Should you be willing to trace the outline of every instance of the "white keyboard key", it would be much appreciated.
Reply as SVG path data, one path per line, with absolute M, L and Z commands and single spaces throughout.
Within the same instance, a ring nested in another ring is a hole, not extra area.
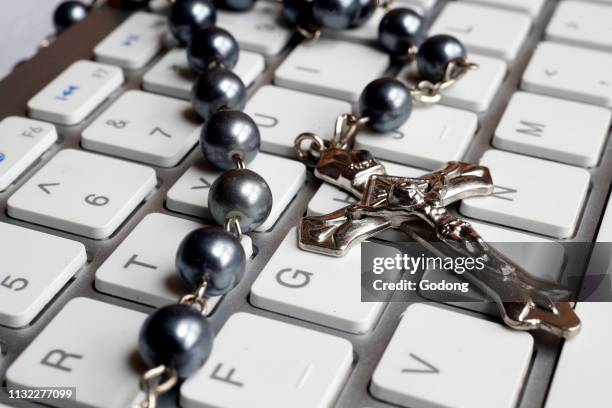
M 76 387 L 76 400 L 56 400 L 47 402 L 59 407 L 92 407 L 101 408 L 129 406 L 139 392 L 140 369 L 131 364 L 137 351 L 137 341 L 140 328 L 146 317 L 145 314 L 86 298 L 77 298 L 70 301 L 34 340 L 9 368 L 6 375 L 9 387 Z
M 308 204 L 308 215 L 321 215 L 330 213 L 354 203 L 357 201 L 353 195 L 343 191 L 327 183 L 323 183 Z M 388 162 L 382 162 L 386 170 L 388 175 L 407 177 L 418 177 L 428 172 L 428 171 Z
M 185 101 L 135 90 L 130 90 L 121 95 L 114 103 L 82 132 L 82 144 L 84 148 L 163 167 L 175 166 L 192 148 L 198 142 L 201 130 L 199 120 L 187 116 L 191 109 L 191 104 Z
M 551 42 L 542 42 L 537 47 L 523 75 L 521 87 L 525 90 L 544 94 L 551 96 L 608 107 L 612 107 L 612 55 L 608 53 Z
M 189 66 L 187 59 L 185 48 L 176 48 L 171 50 L 154 65 L 143 77 L 143 88 L 148 91 L 162 94 L 173 97 L 190 100 L 191 96 L 191 92 L 196 76 Z M 246 87 L 250 86 L 263 71 L 265 67 L 263 55 L 241 50 L 237 64 L 232 71 L 240 77 Z
M 123 298 L 157 307 L 177 302 L 178 298 L 186 293 L 186 289 L 177 272 L 175 264 L 176 255 L 180 242 L 192 231 L 203 226 L 196 222 L 158 213 L 153 213 L 148 215 L 142 220 L 96 272 L 95 285 L 99 291 Z M 252 254 L 252 241 L 247 235 L 243 235 L 242 242 L 248 260 Z M 208 301 L 209 310 L 213 310 L 220 298 L 215 296 Z
M 72 64 L 50 83 L 32 98 L 28 102 L 29 114 L 35 118 L 67 125 L 75 125 L 84 119 L 116 90 L 120 87 L 124 79 L 122 70 L 114 66 L 85 60 L 81 60 Z
M 261 53 L 267 56 L 273 56 L 279 54 L 285 47 L 289 41 L 293 33 L 291 30 L 279 23 L 280 5 L 268 2 L 257 2 L 253 8 L 246 13 L 239 13 L 227 11 L 217 11 L 217 25 L 229 31 L 236 39 L 242 49 L 251 51 Z
M 248 101 L 245 110 L 254 120 L 258 125 L 261 136 L 261 150 L 295 159 L 294 141 L 297 136 L 304 132 L 312 132 L 326 139 L 332 138 L 333 125 L 338 116 L 352 111 L 351 105 L 347 102 L 273 86 L 264 86 Z M 301 112 L 297 116 L 296 112 Z
M 400 7 L 415 7 L 426 13 L 430 12 L 436 4 L 437 4 L 438 0 L 397 0 L 396 4 Z
M 448 88 L 443 90 L 442 95 L 441 104 L 477 112 L 483 112 L 489 109 L 493 101 L 498 94 L 499 89 L 505 78 L 507 70 L 506 63 L 500 59 L 469 53 L 470 61 L 479 64 L 479 69 L 468 72 L 467 75 L 455 84 Z M 413 75 L 415 70 L 415 66 L 408 66 L 400 72 L 398 79 L 402 80 Z
M 464 0 L 467 2 L 482 4 L 482 5 L 521 12 L 528 13 L 531 17 L 535 17 L 539 15 L 546 0 Z
M 2 144 L 0 148 L 0 191 L 4 190 L 12 183 L 31 165 L 57 141 L 57 134 L 55 126 L 44 122 L 15 116 L 11 116 L 0 121 L 0 139 Z
M 496 130 L 493 145 L 498 148 L 581 166 L 588 167 L 595 166 L 598 162 L 605 144 L 611 120 L 611 112 L 605 108 L 543 96 L 521 92 L 517 92 L 513 96 Z
M 567 165 L 496 150 L 488 150 L 483 156 L 479 163 L 490 168 L 495 186 L 495 192 L 492 196 L 470 198 L 462 201 L 461 212 L 471 217 L 558 238 L 567 238 L 572 236 L 580 216 L 589 186 L 590 175 L 586 170 Z
M 144 67 L 161 49 L 164 43 L 164 39 L 167 32 L 167 18 L 163 15 L 141 12 L 135 12 L 93 49 L 96 59 L 102 62 L 115 65 L 129 69 L 138 69 Z
M 612 312 L 612 303 L 606 302 L 583 302 L 576 305 L 576 313 L 580 316 L 582 327 L 580 334 L 575 338 L 564 343 L 546 402 L 546 408 L 571 408 L 579 406 L 599 407 L 603 408 L 608 406 L 612 397 L 609 381 L 609 371 L 612 364 L 612 350 L 609 346 L 612 342 L 612 327 L 609 323 Z
M 435 170 L 448 161 L 461 159 L 472 140 L 478 125 L 478 119 L 475 113 L 438 105 L 414 105 L 412 115 L 407 122 L 397 130 L 386 134 L 380 134 L 366 131 L 362 131 L 356 139 L 355 146 L 360 149 L 369 150 L 375 157 L 416 167 Z
M 612 7 L 581 1 L 571 1 L 567 0 L 559 3 L 553 16 L 546 30 L 546 38 L 553 41 L 564 42 L 570 44 L 600 49 L 606 51 L 612 51 L 612 29 L 609 23 L 612 18 Z
M 187 380 L 181 387 L 181 407 L 188 408 L 225 407 L 308 408 L 325 408 L 333 406 L 351 369 L 353 358 L 353 349 L 350 342 L 341 338 L 270 319 L 241 312 L 231 316 L 215 338 L 215 344 L 212 353 L 204 367 Z
M 332 257 L 302 250 L 297 246 L 297 229 L 293 228 L 289 232 L 251 288 L 250 300 L 254 306 L 318 324 L 353 333 L 365 333 L 372 329 L 384 308 L 384 302 L 361 302 L 361 257 L 359 249 L 350 251 L 343 257 Z M 399 253 L 396 249 L 380 245 L 381 255 L 388 251 L 389 257 Z
M 110 236 L 156 186 L 156 175 L 154 170 L 148 167 L 82 151 L 68 149 L 61 151 L 55 156 L 7 200 L 8 216 L 95 239 L 102 239 Z
M 255 230 L 259 231 L 267 231 L 272 227 L 303 185 L 306 179 L 306 167 L 300 162 L 270 155 L 260 152 L 255 159 L 246 168 L 253 170 L 264 178 L 270 187 L 273 198 L 273 207 L 268 219 Z M 222 171 L 218 170 L 202 159 L 197 162 L 184 173 L 168 192 L 166 205 L 170 210 L 205 218 L 210 217 L 207 206 L 209 188 Z
M 0 325 L 12 327 L 22 327 L 30 323 L 33 319 L 76 273 L 85 263 L 87 259 L 84 244 L 6 223 L 0 223 L 0 247 L 2 251 L 0 258 Z
M 374 397 L 399 405 L 416 408 L 443 408 L 448 407 L 465 408 L 511 408 L 516 406 L 521 395 L 522 385 L 532 357 L 533 340 L 530 334 L 511 330 L 501 325 L 433 306 L 416 303 L 406 309 L 390 342 L 373 374 L 370 389 Z
M 312 42 L 302 43 L 284 61 L 276 71 L 274 80 L 277 85 L 302 91 L 350 101 L 356 101 L 363 89 L 368 83 L 384 74 L 388 64 L 388 55 L 370 46 L 352 43 L 323 39 Z M 357 70 L 355 56 L 359 56 Z
M 531 18 L 523 13 L 480 6 L 462 2 L 450 2 L 445 7 L 431 28 L 429 34 L 448 34 L 456 37 L 463 42 L 471 52 L 480 53 L 510 61 L 515 59 L 525 40 L 531 27 Z

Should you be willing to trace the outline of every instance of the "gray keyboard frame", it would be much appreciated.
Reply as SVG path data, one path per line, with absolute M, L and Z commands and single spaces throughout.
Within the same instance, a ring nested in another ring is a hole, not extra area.
M 6 214 L 6 200 L 32 175 L 62 148 L 79 148 L 79 133 L 101 112 L 107 108 L 124 89 L 139 89 L 141 76 L 159 59 L 155 59 L 145 69 L 128 73 L 127 83 L 80 125 L 70 127 L 58 126 L 60 141 L 0 196 L 0 221 L 25 227 L 80 241 L 88 248 L 88 263 L 29 327 L 16 330 L 0 326 L 0 381 L 4 384 L 5 370 L 71 298 L 82 296 L 149 313 L 153 308 L 101 293 L 94 289 L 94 275 L 96 270 L 142 219 L 148 213 L 159 212 L 187 219 L 195 218 L 167 210 L 164 204 L 167 191 L 200 154 L 197 148 L 192 150 L 178 166 L 168 169 L 154 167 L 158 175 L 158 190 L 136 210 L 110 239 L 97 241 L 9 218 Z M 304 212 L 319 183 L 310 175 L 306 184 L 271 231 L 252 235 L 257 251 L 243 282 L 224 298 L 210 318 L 217 331 L 231 314 L 242 311 L 268 317 L 339 336 L 352 342 L 355 353 L 354 367 L 335 406 L 350 408 L 378 408 L 395 406 L 375 399 L 367 392 L 371 375 L 395 329 L 400 315 L 406 307 L 405 303 L 390 303 L 373 331 L 364 335 L 354 335 L 256 308 L 249 303 L 248 296 L 250 287 L 286 234 Z M 127 15 L 103 6 L 91 14 L 86 21 L 65 33 L 50 47 L 39 52 L 36 56 L 19 67 L 8 77 L 0 83 L 0 119 L 10 115 L 24 115 L 27 101 L 76 59 L 93 59 L 93 47 L 118 25 Z M 510 97 L 517 89 L 523 71 L 554 9 L 557 0 L 549 0 L 535 24 L 518 58 L 510 67 L 510 71 L 491 109 L 481 116 L 479 129 L 465 159 L 474 162 L 490 147 L 490 139 Z M 543 405 L 554 370 L 561 343 L 550 336 L 535 333 L 536 349 L 520 403 L 520 408 L 535 408 Z M 579 229 L 571 241 L 591 241 L 596 235 L 612 182 L 612 143 L 609 138 L 600 165 L 591 171 L 591 187 Z M 295 45 L 294 40 L 281 55 L 268 60 L 266 71 L 249 90 L 251 96 L 260 86 L 271 83 L 274 70 Z M 465 313 L 496 321 L 485 315 L 453 307 L 454 311 Z M 441 0 L 431 15 L 431 22 L 446 2 Z M 41 406 L 31 403 L 22 403 L 26 407 Z M 0 393 L 0 402 L 7 396 Z

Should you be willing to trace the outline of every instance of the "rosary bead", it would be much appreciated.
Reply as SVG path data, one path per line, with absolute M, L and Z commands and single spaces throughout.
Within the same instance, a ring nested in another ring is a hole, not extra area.
M 53 20 L 55 28 L 58 33 L 61 33 L 73 24 L 83 20 L 87 15 L 89 11 L 89 7 L 80 1 L 65 1 L 56 8 L 53 16 Z
M 291 26 L 300 26 L 303 28 L 308 28 L 316 25 L 313 12 L 313 0 L 283 0 L 283 4 L 282 13 L 287 22 Z
M 256 0 L 216 0 L 215 3 L 219 7 L 223 9 L 234 11 L 247 11 L 253 8 L 254 4 L 255 4 Z
M 217 67 L 208 70 L 198 78 L 192 89 L 192 104 L 195 111 L 206 121 L 210 119 L 212 115 L 222 109 L 241 110 L 244 108 L 246 101 L 246 89 L 242 81 L 236 74 L 229 70 L 222 67 Z
M 412 110 L 412 98 L 409 90 L 404 84 L 397 80 L 392 78 L 380 78 L 369 83 L 364 89 L 360 96 L 359 101 L 360 116 L 369 118 L 368 125 L 371 129 L 377 132 L 387 132 L 398 128 L 408 120 Z
M 223 110 L 216 113 L 205 123 L 200 137 L 201 147 L 207 160 L 219 169 L 228 170 L 236 167 L 232 156 L 237 155 L 247 164 L 253 160 L 259 151 L 260 143 L 260 134 L 257 126 L 250 116 L 240 111 L 228 110 Z
M 447 35 L 442 34 L 430 37 L 421 44 L 417 56 L 417 64 L 419 73 L 422 79 L 435 83 L 443 81 L 448 64 L 454 61 L 465 59 L 467 56 L 467 52 L 463 44 L 457 38 Z
M 386 13 L 380 23 L 378 32 L 379 34 L 379 42 L 384 50 L 390 54 L 396 56 L 406 55 L 411 46 L 416 46 L 423 40 L 424 30 L 423 18 L 416 12 L 411 9 L 405 8 L 395 8 Z
M 233 169 L 225 172 L 214 181 L 210 189 L 208 199 L 208 208 L 213 218 L 217 223 L 222 224 L 229 218 L 237 217 L 242 231 L 247 232 L 251 231 L 264 222 L 270 214 L 272 207 L 272 194 L 266 181 L 259 174 L 247 169 Z
M 356 21 L 361 9 L 361 0 L 313 0 L 313 14 L 316 22 L 323 27 L 333 29 L 345 29 L 350 28 L 354 21 Z
M 234 37 L 227 31 L 221 28 L 214 26 L 210 26 L 194 32 L 187 48 L 187 54 L 189 63 L 192 69 L 198 74 L 202 74 L 214 63 L 221 65 L 228 69 L 232 69 L 236 64 L 238 60 L 239 50 L 238 44 Z
M 195 31 L 215 24 L 216 20 L 216 11 L 210 0 L 176 0 L 172 6 L 169 18 L 169 26 L 170 30 L 177 40 L 183 45 L 187 44 Z
M 200 284 L 202 280 L 206 280 L 207 286 L 205 294 L 209 296 L 216 296 L 226 294 L 239 283 L 244 273 L 246 262 L 244 250 L 238 238 L 232 234 L 219 227 L 205 227 L 193 231 L 184 238 L 179 246 L 176 257 L 176 265 L 178 273 L 189 290 L 194 291 Z
M 378 6 L 377 0 L 360 0 L 359 2 L 360 8 L 359 12 L 351 23 L 349 28 L 356 28 L 361 26 L 367 22 L 371 18 L 375 11 Z
M 145 363 L 151 368 L 163 365 L 174 368 L 180 378 L 187 377 L 202 367 L 208 358 L 212 349 L 214 335 L 207 319 L 191 306 L 175 304 L 158 309 L 146 319 L 140 332 L 139 341 L 139 348 L 140 354 Z

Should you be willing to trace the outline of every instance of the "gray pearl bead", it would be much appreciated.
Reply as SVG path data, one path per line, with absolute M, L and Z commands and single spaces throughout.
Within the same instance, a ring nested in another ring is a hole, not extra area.
M 217 167 L 224 170 L 228 170 L 236 168 L 232 157 L 236 154 L 240 156 L 245 163 L 250 163 L 256 156 L 259 150 L 260 144 L 260 134 L 257 126 L 250 116 L 240 111 L 223 110 L 216 113 L 205 123 L 200 137 L 201 147 L 207 160 Z
M 229 70 L 221 67 L 208 70 L 198 78 L 192 89 L 192 104 L 195 111 L 206 121 L 210 119 L 212 115 L 222 109 L 242 110 L 246 103 L 246 89 L 242 81 L 236 74 Z
M 271 212 L 273 200 L 271 191 L 265 180 L 259 174 L 247 169 L 234 169 L 225 172 L 216 179 L 210 189 L 208 199 L 208 208 L 214 220 L 222 226 L 227 218 L 238 217 L 240 227 L 243 232 L 251 231 L 263 223 Z
M 450 62 L 464 59 L 468 56 L 465 46 L 457 38 L 447 35 L 441 34 L 430 37 L 420 45 L 417 55 L 417 65 L 420 76 L 424 79 L 433 83 L 441 82 L 444 78 L 447 67 Z
M 185 237 L 179 246 L 176 257 L 176 267 L 178 272 L 189 291 L 194 291 L 203 280 L 207 281 L 206 296 L 212 296 L 222 295 L 228 292 L 239 283 L 244 273 L 246 262 L 244 250 L 239 240 L 232 234 L 219 227 L 205 227 L 193 231 Z
M 233 69 L 238 61 L 239 53 L 239 47 L 237 42 L 233 36 L 227 31 L 219 27 L 211 26 L 195 32 L 192 36 L 187 48 L 188 61 L 193 71 L 200 75 L 206 72 L 213 63 L 219 64 L 228 69 Z
M 366 86 L 360 95 L 359 104 L 360 116 L 369 118 L 368 125 L 371 129 L 377 132 L 387 132 L 397 129 L 407 121 L 411 113 L 412 107 L 412 98 L 410 92 L 406 86 L 399 81 L 392 78 L 381 78 L 373 81 Z
M 188 377 L 204 365 L 208 358 L 212 349 L 213 339 L 213 332 L 207 319 L 191 306 L 175 304 L 158 309 L 146 319 L 141 329 L 139 337 L 139 349 L 141 357 L 149 367 L 156 367 L 162 364 L 175 369 L 180 378 Z
M 358 21 L 358 17 L 361 10 L 360 0 L 313 0 L 313 12 L 315 20 L 325 28 L 336 29 L 347 29 L 356 21 Z

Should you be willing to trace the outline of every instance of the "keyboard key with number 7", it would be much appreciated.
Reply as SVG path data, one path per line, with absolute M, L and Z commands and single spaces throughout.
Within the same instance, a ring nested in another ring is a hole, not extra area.
M 109 237 L 156 186 L 156 175 L 154 170 L 148 167 L 78 150 L 67 149 L 61 151 L 55 156 L 8 199 L 7 206 L 9 216 L 95 239 L 101 239 Z
M 27 102 L 30 115 L 35 118 L 66 125 L 74 125 L 84 120 L 87 116 L 116 90 L 120 87 L 124 79 L 122 70 L 118 67 L 91 61 L 82 60 L 73 63 L 49 84 Z

